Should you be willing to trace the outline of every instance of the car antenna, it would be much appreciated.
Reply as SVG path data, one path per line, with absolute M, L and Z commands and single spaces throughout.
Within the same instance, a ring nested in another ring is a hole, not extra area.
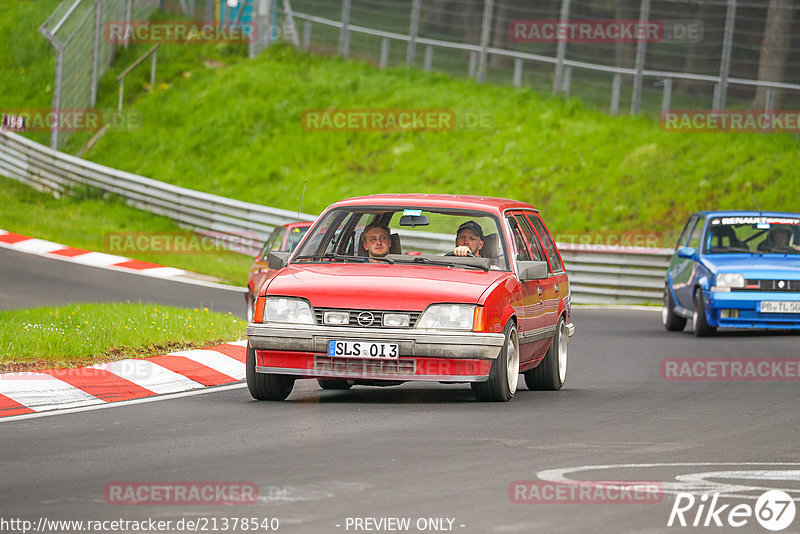
M 304 185 L 303 190 L 301 196 L 300 204 L 298 208 L 297 221 L 300 222 L 300 215 L 302 207 L 302 205 L 304 197 L 305 190 L 306 190 L 307 181 L 308 180 L 304 181 Z
M 759 216 L 763 216 L 763 211 L 758 204 L 753 195 L 751 190 L 750 195 L 751 199 L 759 212 Z

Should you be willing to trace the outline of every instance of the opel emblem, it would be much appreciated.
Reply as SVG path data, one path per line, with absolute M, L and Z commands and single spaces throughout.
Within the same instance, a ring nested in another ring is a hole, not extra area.
M 357 321 L 359 325 L 367 327 L 372 325 L 374 321 L 374 317 L 372 313 L 367 311 L 365 311 L 360 313 L 357 317 Z

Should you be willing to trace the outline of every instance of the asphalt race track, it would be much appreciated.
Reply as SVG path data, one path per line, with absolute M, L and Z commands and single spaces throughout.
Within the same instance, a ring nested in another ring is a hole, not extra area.
M 128 520 L 199 521 L 209 533 L 236 518 L 278 518 L 280 533 L 397 532 L 515 533 L 524 532 L 648 533 L 677 531 L 768 532 L 751 517 L 744 527 L 667 527 L 676 494 L 669 488 L 694 487 L 724 488 L 720 503 L 753 506 L 765 489 L 781 489 L 800 501 L 800 389 L 797 381 L 672 381 L 661 378 L 660 364 L 665 358 L 783 358 L 800 356 L 800 335 L 724 333 L 708 340 L 662 330 L 656 311 L 578 308 L 573 317 L 577 330 L 571 344 L 567 386 L 560 392 L 531 392 L 522 387 L 510 404 L 476 403 L 467 385 L 406 385 L 386 388 L 357 387 L 348 391 L 321 391 L 313 381 L 300 381 L 286 403 L 253 402 L 245 388 L 235 386 L 189 395 L 72 413 L 0 421 L 0 519 L 44 520 Z M 218 295 L 205 288 L 132 276 L 120 289 L 114 272 L 82 276 L 78 267 L 59 263 L 55 269 L 38 264 L 42 259 L 1 251 L 3 277 L 3 308 L 67 301 L 77 295 L 86 300 L 132 298 L 187 305 L 213 302 L 220 310 L 241 312 L 240 294 Z M 509 491 L 513 481 L 556 479 L 650 481 L 662 484 L 666 492 L 653 502 L 618 503 L 513 503 Z M 257 484 L 258 502 L 244 505 L 146 503 L 134 505 L 109 504 L 107 489 L 129 482 L 165 483 L 220 481 Z M 800 532 L 800 509 L 792 525 L 782 532 Z M 408 529 L 401 523 L 385 522 L 387 518 L 409 519 Z M 51 527 L 44 532 L 70 532 L 79 530 Z M 686 513 L 687 522 L 694 520 L 697 507 Z M 24 281 L 33 272 L 37 275 L 36 284 Z M 122 532 L 108 527 L 102 532 Z

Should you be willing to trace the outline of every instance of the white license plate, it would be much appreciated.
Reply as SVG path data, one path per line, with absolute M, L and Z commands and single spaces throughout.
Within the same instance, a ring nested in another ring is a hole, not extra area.
M 800 302 L 784 301 L 761 301 L 759 311 L 763 313 L 800 313 Z
M 394 360 L 399 358 L 399 346 L 395 343 L 389 343 L 346 340 L 329 340 L 328 345 L 328 356 L 333 357 L 365 358 L 372 359 Z

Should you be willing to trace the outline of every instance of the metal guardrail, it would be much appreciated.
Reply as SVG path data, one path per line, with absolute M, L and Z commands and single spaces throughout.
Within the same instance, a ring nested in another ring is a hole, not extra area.
M 297 221 L 298 214 L 292 211 L 268 207 L 184 188 L 90 162 L 52 149 L 11 132 L 0 132 L 0 174 L 57 195 L 68 194 L 73 190 L 87 186 L 120 196 L 134 207 L 171 218 L 180 225 L 205 234 L 211 234 L 240 246 L 245 236 L 253 244 L 263 242 L 275 226 Z M 656 302 L 661 300 L 664 275 L 671 253 L 669 249 L 621 248 L 560 243 L 559 247 L 570 278 L 573 303 L 633 303 Z M 404 245 L 421 249 L 438 248 L 452 244 L 452 236 L 432 233 L 421 237 L 419 232 L 400 232 Z M 315 215 L 300 213 L 299 220 L 314 221 Z

